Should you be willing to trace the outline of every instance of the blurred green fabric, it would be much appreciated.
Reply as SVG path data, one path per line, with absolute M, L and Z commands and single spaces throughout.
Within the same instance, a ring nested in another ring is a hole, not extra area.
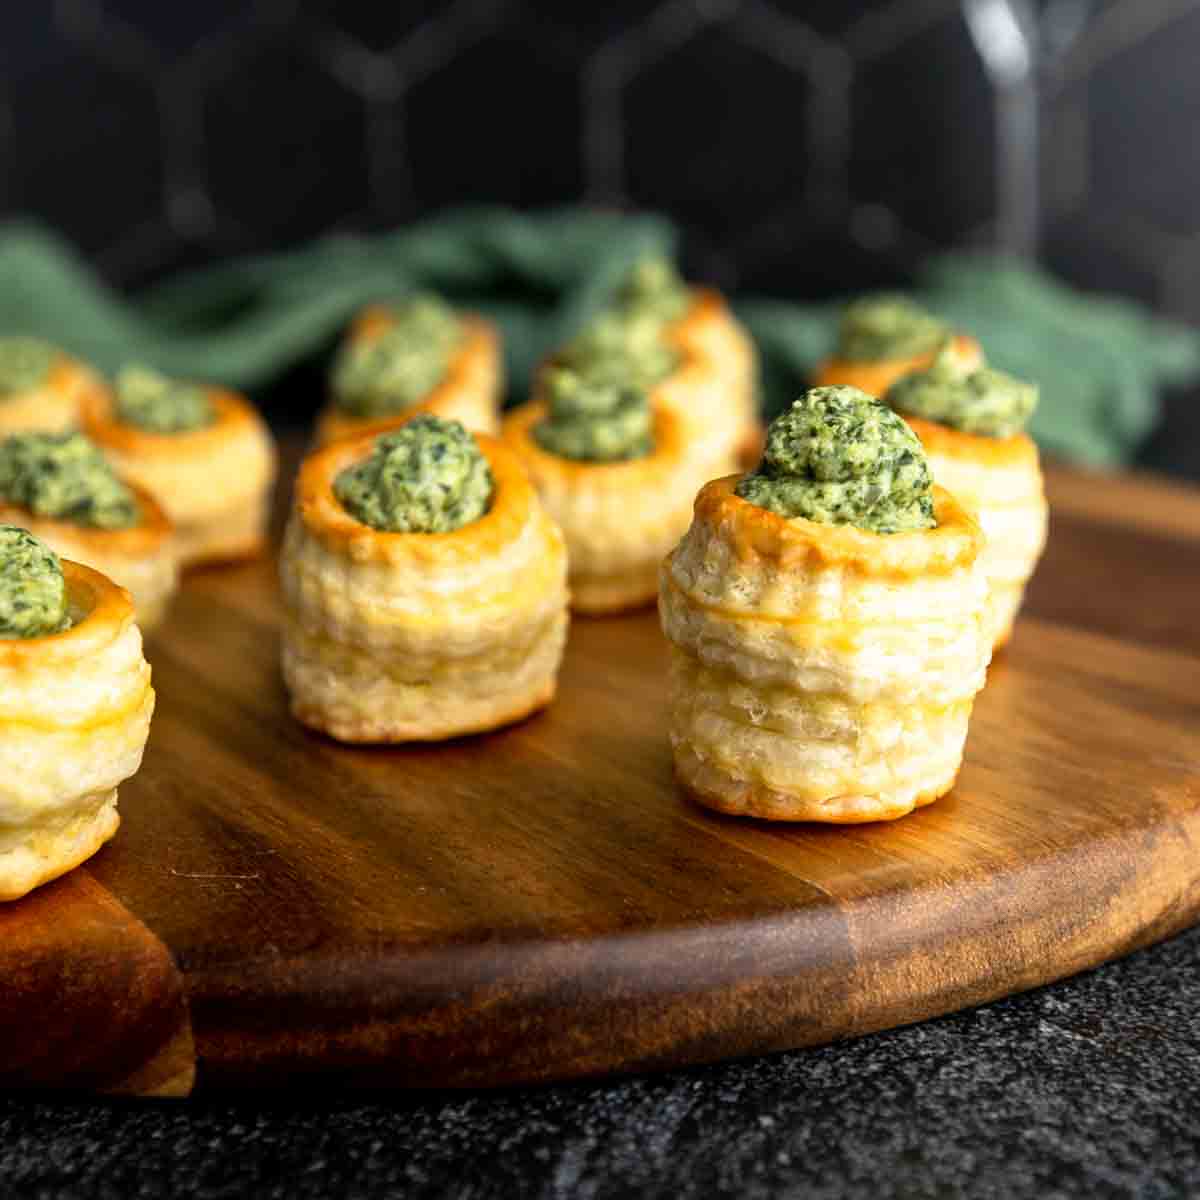
M 298 250 L 194 270 L 128 298 L 107 287 L 68 244 L 40 226 L 21 222 L 0 227 L 0 330 L 45 336 L 112 373 L 126 360 L 144 361 L 174 375 L 216 381 L 251 390 L 264 387 L 301 360 L 327 352 L 349 317 L 364 303 L 421 288 L 435 289 L 498 320 L 504 334 L 512 401 L 525 394 L 533 364 L 605 302 L 628 267 L 645 253 L 674 253 L 678 237 L 669 220 L 576 209 L 528 216 L 503 209 L 458 210 L 389 234 L 330 236 Z M 1200 333 L 1159 320 L 1129 301 L 1074 292 L 1036 269 L 979 255 L 952 253 L 930 260 L 917 281 L 917 298 L 981 340 L 992 363 L 1041 383 L 1042 399 L 1032 430 L 1045 447 L 1066 458 L 1095 465 L 1124 462 L 1157 422 L 1160 387 L 1200 379 Z M 746 298 L 734 306 L 755 337 L 763 358 L 764 405 L 769 416 L 796 397 L 814 364 L 832 345 L 839 305 Z M 306 419 L 321 402 L 318 396 L 296 398 L 297 419 Z

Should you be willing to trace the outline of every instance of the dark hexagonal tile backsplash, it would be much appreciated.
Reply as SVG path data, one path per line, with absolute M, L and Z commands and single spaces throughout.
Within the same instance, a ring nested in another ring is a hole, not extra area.
M 361 0 L 47 0 L 6 6 L 0 18 L 0 208 L 43 216 L 76 240 L 116 282 L 131 284 L 237 250 L 270 249 L 334 228 L 392 226 L 457 202 L 498 201 L 531 207 L 584 201 L 664 210 L 680 220 L 688 265 L 725 285 L 811 295 L 902 279 L 923 253 L 955 243 L 991 244 L 1003 228 L 999 85 L 984 68 L 966 13 L 1007 12 L 1041 21 L 1042 252 L 1056 267 L 1079 282 L 1119 285 L 1186 318 L 1200 315 L 1196 246 L 1200 155 L 1194 131 L 1200 112 L 1200 4 L 1143 0 L 998 0 L 990 5 L 969 0 L 625 0 L 584 6 L 540 0 L 460 0 L 382 5 Z

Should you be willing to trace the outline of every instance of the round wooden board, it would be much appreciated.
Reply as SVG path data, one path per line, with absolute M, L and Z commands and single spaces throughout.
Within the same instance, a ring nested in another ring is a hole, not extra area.
M 840 828 L 777 826 L 711 815 L 683 798 L 674 784 L 665 732 L 664 645 L 653 614 L 573 623 L 558 701 L 549 711 L 505 732 L 427 748 L 349 749 L 304 731 L 288 717 L 277 665 L 277 596 L 272 563 L 192 575 L 162 635 L 149 647 L 160 701 L 143 770 L 122 792 L 123 830 L 86 872 L 166 950 L 182 978 L 202 1085 L 275 1088 L 300 1081 L 377 1086 L 492 1085 L 654 1069 L 811 1044 L 923 1019 L 1068 975 L 1182 929 L 1200 913 L 1200 634 L 1193 617 L 1200 576 L 1200 537 L 1115 525 L 1083 513 L 1061 517 L 1031 601 L 1028 616 L 978 702 L 960 785 L 944 801 L 893 824 Z M 1155 619 L 1139 624 L 1130 594 L 1076 593 L 1098 555 L 1154 577 Z M 54 1004 L 52 973 L 38 984 Z

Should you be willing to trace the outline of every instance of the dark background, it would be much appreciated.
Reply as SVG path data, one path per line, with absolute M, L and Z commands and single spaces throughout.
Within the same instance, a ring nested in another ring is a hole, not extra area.
M 355 2 L 325 0 L 42 0 L 6 5 L 0 21 L 0 213 L 35 213 L 68 234 L 112 282 L 129 287 L 229 255 L 284 248 L 333 229 L 387 229 L 450 205 L 488 200 L 527 208 L 578 202 L 666 211 L 682 224 L 687 270 L 726 289 L 808 297 L 905 280 L 924 253 L 956 244 L 1031 249 L 1076 285 L 1122 291 L 1185 321 L 1200 319 L 1200 81 L 1200 3 L 1186 0 L 891 0 L 762 0 Z M 973 8 L 982 21 L 1022 20 L 1035 65 L 1027 78 L 1004 82 L 987 71 L 965 13 Z M 1171 398 L 1167 428 L 1142 452 L 1143 463 L 1200 474 L 1200 425 L 1193 396 Z M 1041 144 L 1008 168 L 1000 123 L 1030 113 Z

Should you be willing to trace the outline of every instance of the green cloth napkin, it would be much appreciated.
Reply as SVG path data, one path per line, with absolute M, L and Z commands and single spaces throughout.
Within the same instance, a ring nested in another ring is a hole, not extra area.
M 212 380 L 251 390 L 263 387 L 299 361 L 328 351 L 344 323 L 363 303 L 430 287 L 497 320 L 503 330 L 512 401 L 525 395 L 533 364 L 605 302 L 629 265 L 647 253 L 674 253 L 677 231 L 662 217 L 579 210 L 525 215 L 502 209 L 458 210 L 390 234 L 329 236 L 301 249 L 192 271 L 129 298 L 109 289 L 66 243 L 40 226 L 23 222 L 0 227 L 0 331 L 46 336 L 111 373 L 127 360 L 143 361 L 178 376 Z M 1070 459 L 1101 465 L 1124 461 L 1156 423 L 1159 387 L 1200 379 L 1200 334 L 1159 321 L 1128 301 L 1077 294 L 1036 269 L 978 256 L 950 254 L 930 261 L 918 281 L 918 298 L 982 340 L 993 363 L 1040 382 L 1043 396 L 1032 430 L 1046 447 Z M 798 394 L 815 363 L 833 344 L 838 304 L 802 305 L 779 300 L 746 300 L 735 307 L 759 343 L 764 369 L 764 408 L 770 416 Z M 321 397 L 297 397 L 297 419 L 308 419 Z

